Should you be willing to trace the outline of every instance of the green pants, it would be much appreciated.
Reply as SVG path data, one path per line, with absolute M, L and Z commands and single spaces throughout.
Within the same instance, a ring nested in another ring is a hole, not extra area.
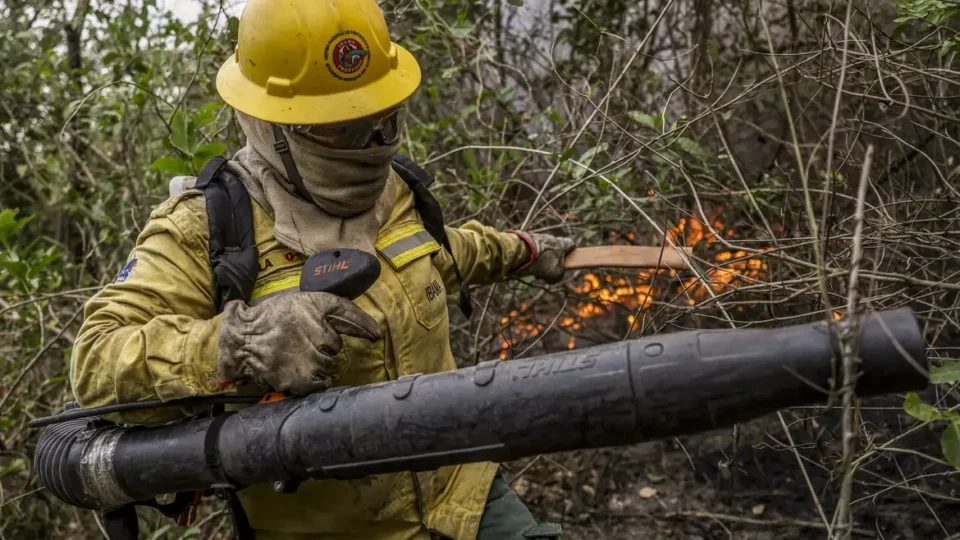
M 477 540 L 558 540 L 561 536 L 561 528 L 558 524 L 548 523 L 538 524 L 531 513 L 518 496 L 508 484 L 502 474 L 498 472 L 492 484 L 481 520 Z

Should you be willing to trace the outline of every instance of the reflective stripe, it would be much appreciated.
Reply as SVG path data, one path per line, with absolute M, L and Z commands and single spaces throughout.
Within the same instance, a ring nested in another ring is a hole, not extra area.
M 402 226 L 386 235 L 377 241 L 376 247 L 379 252 L 391 265 L 394 269 L 399 270 L 412 261 L 423 256 L 440 250 L 440 246 L 419 222 L 411 224 Z
M 250 299 L 250 305 L 254 305 L 268 296 L 293 288 L 299 288 L 300 279 L 300 275 L 296 274 L 276 281 L 270 281 L 255 288 Z
M 305 255 L 291 250 L 287 250 L 282 252 L 274 250 L 259 257 L 259 271 L 262 278 L 264 273 L 273 273 L 294 266 L 302 265 L 307 259 Z
M 399 240 L 387 246 L 380 250 L 381 254 L 385 257 L 391 260 L 391 264 L 398 268 L 419 257 L 430 253 L 439 247 L 428 232 L 422 231 L 410 236 Z
M 412 222 L 392 230 L 385 235 L 377 240 L 376 244 L 376 248 L 380 250 L 398 240 L 425 230 L 421 224 L 417 222 Z

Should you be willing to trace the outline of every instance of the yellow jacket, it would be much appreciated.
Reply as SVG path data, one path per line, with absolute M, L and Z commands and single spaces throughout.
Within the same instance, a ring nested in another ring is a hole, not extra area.
M 153 399 L 167 400 L 222 392 L 216 385 L 220 317 L 214 306 L 212 276 L 208 256 L 208 225 L 203 193 L 194 189 L 169 199 L 153 211 L 131 254 L 127 269 L 86 304 L 84 321 L 74 347 L 70 376 L 76 399 L 84 407 Z M 458 540 L 475 539 L 496 464 L 480 463 L 428 472 L 379 475 L 352 481 L 323 480 L 303 482 L 296 494 L 278 494 L 269 486 L 257 484 L 239 492 L 259 540 L 284 539 L 355 538 L 392 540 L 430 538 L 430 531 Z M 346 336 L 340 355 L 341 374 L 335 385 L 357 385 L 387 381 L 408 374 L 437 372 L 456 368 L 449 343 L 449 326 L 446 294 L 456 294 L 458 286 L 449 255 L 426 232 L 414 208 L 412 192 L 399 180 L 395 208 L 378 233 L 377 248 L 382 268 L 380 279 L 355 302 L 378 321 L 384 338 L 374 343 Z M 468 283 L 481 284 L 501 280 L 530 254 L 520 238 L 471 221 L 460 228 L 447 227 L 453 253 Z M 255 233 L 260 256 L 260 270 L 251 302 L 263 301 L 267 296 L 297 286 L 305 258 L 274 240 L 272 219 L 254 202 Z M 113 420 L 141 424 L 164 422 L 190 412 L 173 410 L 127 412 Z

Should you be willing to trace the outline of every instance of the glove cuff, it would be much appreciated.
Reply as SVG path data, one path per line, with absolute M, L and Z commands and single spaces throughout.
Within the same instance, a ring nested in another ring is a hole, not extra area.
M 218 344 L 218 385 L 228 386 L 242 377 L 244 360 L 243 356 L 247 330 L 242 315 L 246 306 L 242 301 L 231 300 L 225 304 L 221 316 L 221 329 Z
M 515 274 L 523 271 L 529 268 L 536 260 L 538 256 L 537 248 L 535 243 L 529 235 L 523 232 L 516 230 L 507 230 L 503 232 L 515 234 L 520 237 L 529 248 L 530 255 L 527 261 L 519 267 L 511 270 L 510 274 Z

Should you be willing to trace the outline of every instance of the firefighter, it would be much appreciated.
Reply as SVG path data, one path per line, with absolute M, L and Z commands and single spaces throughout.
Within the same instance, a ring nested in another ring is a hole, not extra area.
M 404 121 L 404 103 L 420 85 L 420 68 L 410 52 L 390 40 L 384 17 L 375 0 L 248 0 L 240 19 L 238 47 L 218 71 L 217 88 L 221 98 L 235 110 L 247 142 L 224 166 L 250 195 L 257 262 L 249 297 L 217 306 L 210 252 L 209 200 L 188 182 L 152 211 L 120 275 L 89 301 L 71 360 L 71 384 L 82 407 L 156 399 L 167 400 L 224 393 L 277 391 L 300 395 L 339 386 L 383 382 L 410 374 L 454 370 L 446 297 L 460 291 L 459 272 L 467 284 L 482 285 L 515 276 L 534 276 L 555 284 L 563 277 L 563 257 L 575 247 L 571 240 L 548 235 L 500 231 L 472 220 L 459 228 L 445 227 L 449 251 L 426 232 L 422 212 L 410 187 L 391 169 Z M 238 494 L 257 540 L 322 538 L 500 540 L 560 537 L 559 526 L 537 523 L 493 463 L 478 463 L 419 473 L 384 474 L 351 481 L 323 480 L 303 482 L 295 493 L 278 493 L 266 484 L 247 487 Z M 374 285 L 352 301 L 326 293 L 298 291 L 299 274 L 309 255 L 334 248 L 360 249 L 378 256 L 382 273 Z M 174 419 L 169 409 L 129 412 L 117 417 L 124 423 L 151 424 Z

